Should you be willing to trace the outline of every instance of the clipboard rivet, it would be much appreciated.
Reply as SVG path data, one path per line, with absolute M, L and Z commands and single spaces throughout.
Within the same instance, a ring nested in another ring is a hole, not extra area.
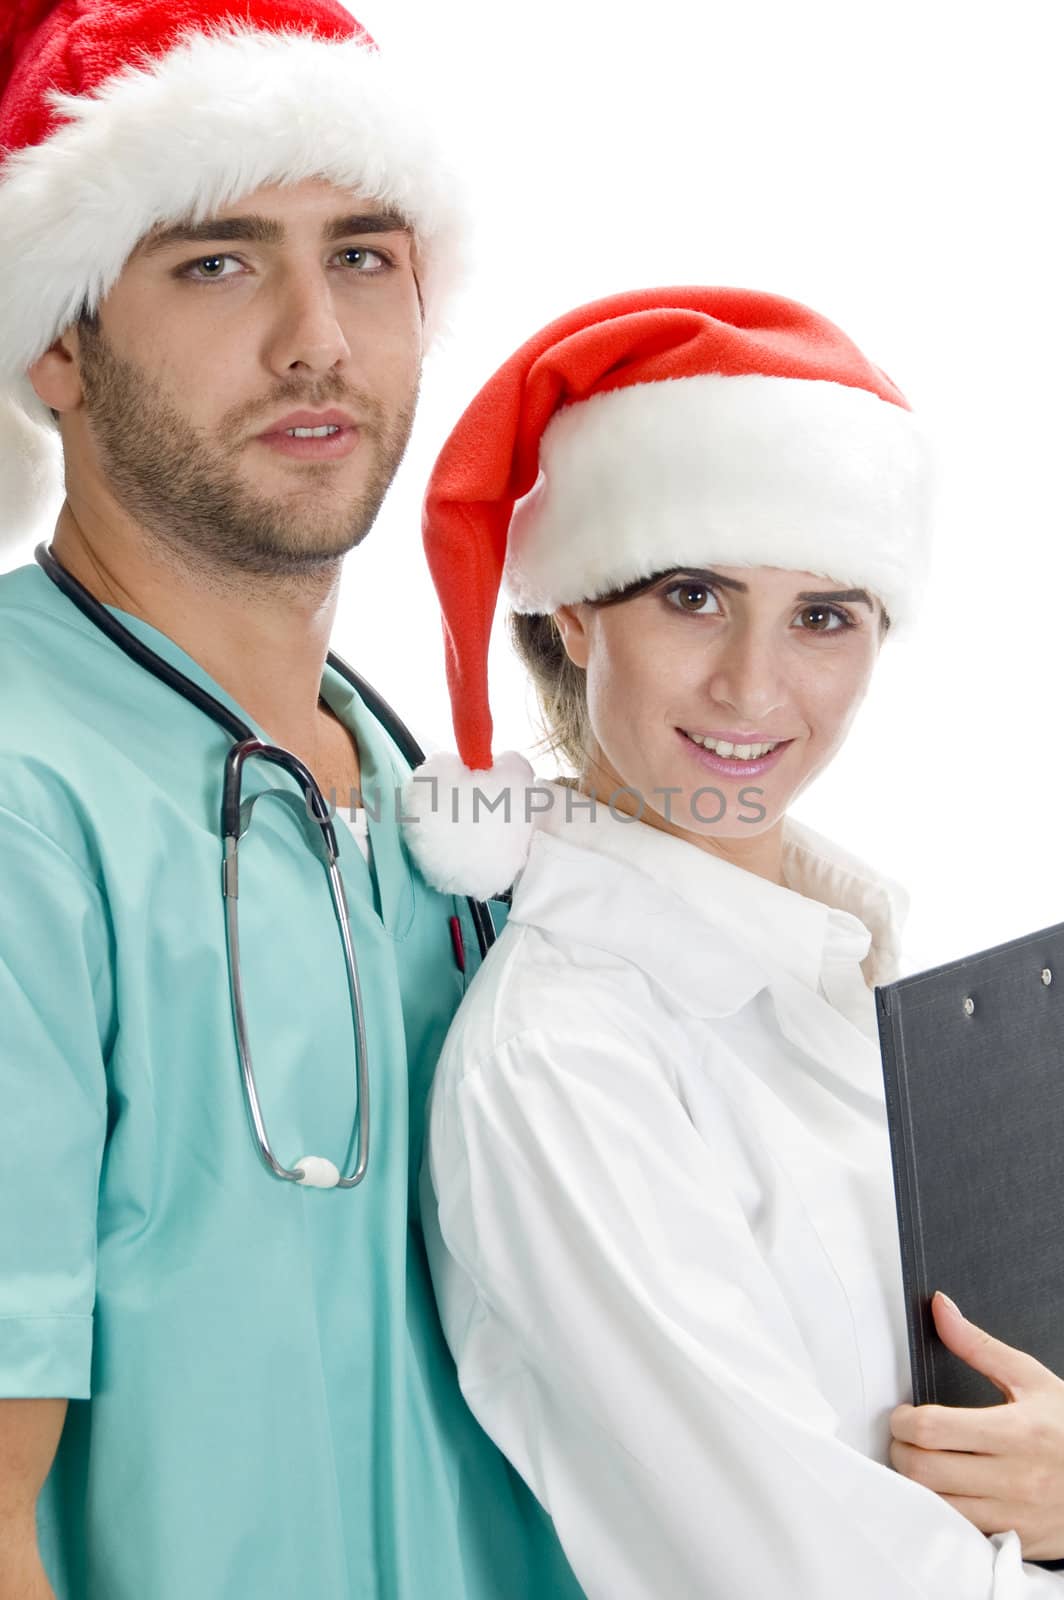
M 1052 971 L 1048 967 L 1042 969 L 1041 975 L 1041 979 L 1044 985 L 1048 986 L 1052 981 Z
M 969 996 L 964 999 L 963 1004 L 963 1008 L 966 1015 L 973 1015 L 975 1007 L 974 1000 Z

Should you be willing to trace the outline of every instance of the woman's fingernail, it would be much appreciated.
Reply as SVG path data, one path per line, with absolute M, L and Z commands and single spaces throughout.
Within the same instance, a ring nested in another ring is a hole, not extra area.
M 942 1291 L 940 1290 L 935 1293 L 947 1306 L 959 1316 L 963 1315 L 953 1300 Z

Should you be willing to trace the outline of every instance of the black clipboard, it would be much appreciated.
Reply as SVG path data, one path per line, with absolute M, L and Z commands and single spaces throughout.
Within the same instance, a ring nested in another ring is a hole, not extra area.
M 934 1330 L 929 1301 L 937 1288 L 951 1297 L 966 1316 L 996 1337 L 1027 1352 L 1064 1378 L 1064 928 L 1064 922 L 874 989 L 886 1093 L 915 1403 L 972 1406 L 1002 1403 L 998 1388 L 947 1351 Z

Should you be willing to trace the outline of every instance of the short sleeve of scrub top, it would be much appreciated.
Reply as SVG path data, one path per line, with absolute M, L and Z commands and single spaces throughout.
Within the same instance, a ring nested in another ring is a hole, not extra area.
M 4 891 L 0 901 L 0 1105 L 3 1109 L 0 1161 L 6 1203 L 0 1209 L 0 1396 L 7 1398 L 86 1398 L 89 1394 L 95 1285 L 97 1192 L 107 1121 L 105 1068 L 100 1043 L 109 1029 L 110 977 L 98 953 L 107 949 L 107 930 L 99 891 L 81 867 L 31 824 L 0 807 L 0 858 L 3 862 Z M 94 1015 L 97 1027 L 84 1025 Z

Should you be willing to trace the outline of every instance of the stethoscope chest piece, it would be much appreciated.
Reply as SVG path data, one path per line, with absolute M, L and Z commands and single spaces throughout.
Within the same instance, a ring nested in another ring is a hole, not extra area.
M 324 1189 L 334 1188 L 340 1183 L 340 1172 L 334 1163 L 327 1158 L 316 1156 L 307 1156 L 295 1163 L 292 1170 L 302 1175 L 303 1186 Z

